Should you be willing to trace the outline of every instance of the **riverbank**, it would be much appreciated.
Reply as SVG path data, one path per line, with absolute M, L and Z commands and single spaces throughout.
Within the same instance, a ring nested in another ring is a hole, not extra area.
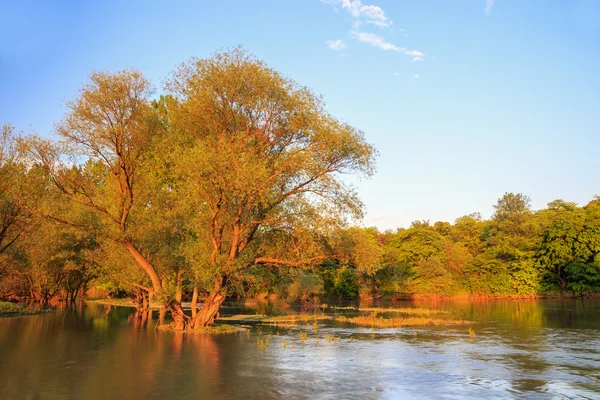
M 0 301 L 0 317 L 20 316 L 41 314 L 49 311 L 49 309 L 32 306 L 26 304 L 14 303 L 10 302 Z

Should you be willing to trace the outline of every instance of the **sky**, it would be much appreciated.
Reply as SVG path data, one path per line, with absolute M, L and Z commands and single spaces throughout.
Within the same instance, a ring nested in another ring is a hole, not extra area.
M 142 71 L 161 93 L 165 80 L 179 64 L 191 57 L 207 57 L 216 51 L 240 45 L 278 71 L 322 95 L 331 114 L 365 132 L 365 138 L 379 150 L 376 173 L 371 179 L 351 180 L 367 207 L 363 225 L 389 229 L 409 226 L 413 220 L 450 221 L 475 211 L 490 218 L 495 202 L 506 192 L 519 192 L 530 196 L 533 209 L 543 209 L 549 201 L 560 198 L 584 205 L 600 192 L 600 0 L 427 0 L 411 1 L 387 0 L 121 1 L 58 1 L 0 0 L 0 123 L 10 123 L 20 131 L 53 137 L 55 124 L 65 115 L 65 103 L 73 98 L 92 70 L 118 70 L 132 66 Z

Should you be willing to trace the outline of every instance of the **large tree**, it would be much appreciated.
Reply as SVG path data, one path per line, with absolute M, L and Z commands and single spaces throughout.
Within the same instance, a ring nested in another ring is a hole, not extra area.
M 320 98 L 240 49 L 218 53 L 207 59 L 192 59 L 177 70 L 167 85 L 176 102 L 171 102 L 171 128 L 191 138 L 191 146 L 181 149 L 178 159 L 180 180 L 186 182 L 180 190 L 186 206 L 193 210 L 197 227 L 196 266 L 213 282 L 203 307 L 194 319 L 181 315 L 177 321 L 178 328 L 204 326 L 213 322 L 228 291 L 251 267 L 260 264 L 277 268 L 310 266 L 331 255 L 332 250 L 327 244 L 327 237 L 334 228 L 344 225 L 346 217 L 360 217 L 362 206 L 353 189 L 345 184 L 340 177 L 344 174 L 370 175 L 373 171 L 375 151 L 365 140 L 362 132 L 328 114 Z
M 21 200 L 21 204 L 42 218 L 85 229 L 114 242 L 129 253 L 148 278 L 150 287 L 130 282 L 150 293 L 158 293 L 163 286 L 158 269 L 141 249 L 139 234 L 143 214 L 156 211 L 149 209 L 151 202 L 141 196 L 147 172 L 144 168 L 144 162 L 152 148 L 152 141 L 161 129 L 149 100 L 151 89 L 150 82 L 137 70 L 126 70 L 115 73 L 93 72 L 89 83 L 85 84 L 74 101 L 68 103 L 68 112 L 56 129 L 62 140 L 55 142 L 34 137 L 29 139 L 29 148 L 35 162 L 43 167 L 51 181 L 53 190 L 69 201 L 66 207 L 81 207 L 88 212 L 76 214 L 85 218 L 68 218 L 74 214 L 65 212 L 65 205 L 42 209 L 33 209 Z

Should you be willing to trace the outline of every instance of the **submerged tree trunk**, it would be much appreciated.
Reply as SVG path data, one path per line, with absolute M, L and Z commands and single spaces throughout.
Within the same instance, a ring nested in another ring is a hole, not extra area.
M 164 325 L 164 320 L 166 312 L 166 308 L 164 306 L 160 308 L 159 313 L 159 325 Z
M 196 285 L 193 290 L 193 293 L 191 302 L 192 318 L 195 319 L 197 314 L 197 307 L 198 293 L 198 289 Z
M 169 311 L 174 320 L 175 325 L 174 329 L 179 331 L 187 329 L 190 324 L 191 318 L 185 314 L 181 306 L 181 303 L 176 300 L 172 300 L 168 305 Z
M 191 328 L 202 328 L 214 323 L 215 319 L 219 317 L 219 311 L 222 304 L 225 299 L 224 295 L 221 291 L 223 284 L 223 277 L 217 278 L 213 289 L 200 310 L 194 319 L 191 324 Z

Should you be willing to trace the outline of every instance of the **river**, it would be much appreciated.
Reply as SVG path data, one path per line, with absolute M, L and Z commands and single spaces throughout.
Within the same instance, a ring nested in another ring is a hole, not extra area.
M 531 300 L 474 302 L 402 303 L 403 308 L 413 306 L 444 309 L 455 318 L 473 321 L 467 325 L 380 329 L 352 326 L 330 321 L 319 321 L 316 335 L 312 324 L 296 327 L 251 325 L 249 332 L 223 335 L 180 334 L 154 329 L 157 316 L 144 328 L 134 323 L 133 309 L 92 304 L 69 310 L 58 310 L 42 315 L 0 318 L 0 399 L 9 399 L 305 399 L 524 398 L 600 398 L 600 383 L 594 377 L 600 376 L 600 300 Z M 223 309 L 223 315 L 241 312 L 233 305 Z M 300 338 L 300 332 L 308 333 L 304 344 Z M 242 312 L 257 313 L 258 309 L 246 308 Z

